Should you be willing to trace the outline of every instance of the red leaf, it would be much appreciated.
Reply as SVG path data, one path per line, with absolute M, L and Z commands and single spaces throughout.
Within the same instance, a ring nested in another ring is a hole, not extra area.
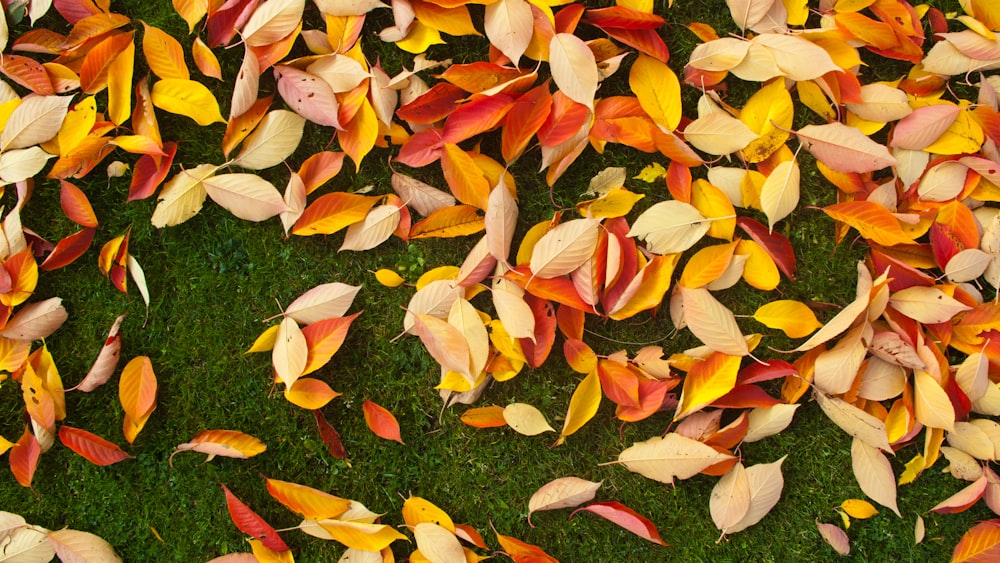
M 18 441 L 10 449 L 8 454 L 11 471 L 19 484 L 24 487 L 30 487 L 34 473 L 36 469 L 41 450 L 38 442 L 34 435 L 30 433 L 26 425 L 24 432 Z
M 61 442 L 68 448 L 92 463 L 101 466 L 107 466 L 134 457 L 128 454 L 115 444 L 87 431 L 63 425 L 59 428 L 58 436 Z
M 375 403 L 367 400 L 363 404 L 364 417 L 367 425 L 372 432 L 383 439 L 396 441 L 403 444 L 400 432 L 400 428 L 396 419 L 391 412 Z
M 677 378 L 661 380 L 652 380 L 641 377 L 638 388 L 639 406 L 633 407 L 620 405 L 616 410 L 616 417 L 625 422 L 636 422 L 644 419 L 662 410 L 674 409 L 677 405 L 677 398 L 672 394 L 667 393 L 678 385 L 681 379 Z
M 780 378 L 798 374 L 798 370 L 791 364 L 783 360 L 768 360 L 768 363 L 753 363 L 740 370 L 737 377 L 737 385 L 747 385 Z
M 231 519 L 240 531 L 261 541 L 264 546 L 273 551 L 281 553 L 290 550 L 276 530 L 233 494 L 223 483 L 222 486 L 226 499 L 227 506 Z
M 138 160 L 134 168 L 129 188 L 128 202 L 150 197 L 164 180 L 170 169 L 177 149 L 176 143 L 171 141 L 163 144 L 163 156 L 142 155 Z
M 796 265 L 794 251 L 790 242 L 786 237 L 776 232 L 769 232 L 767 227 L 755 220 L 741 215 L 737 220 L 737 225 L 768 253 L 779 269 L 791 280 L 795 280 Z
M 621 6 L 588 10 L 585 14 L 584 22 L 604 29 L 610 27 L 636 30 L 641 29 L 655 29 L 664 24 L 665 20 L 660 16 Z
M 207 31 L 207 44 L 210 48 L 229 44 L 238 31 L 242 28 L 258 4 L 257 0 L 235 0 L 224 4 L 225 8 L 214 11 L 209 15 L 206 23 Z
M 459 143 L 494 128 L 503 119 L 514 104 L 514 100 L 511 96 L 504 94 L 498 94 L 493 96 L 482 97 L 463 104 L 450 113 L 444 125 L 442 136 L 442 140 L 448 143 Z
M 447 82 L 440 82 L 410 102 L 400 107 L 396 112 L 396 117 L 405 121 L 417 124 L 431 124 L 445 118 L 455 110 L 459 102 L 468 95 L 464 90 Z
M 342 443 L 338 431 L 330 424 L 322 413 L 318 410 L 313 410 L 314 418 L 316 422 L 321 438 L 326 445 L 331 455 L 337 459 L 347 459 L 348 455 L 345 448 Z
M 622 28 L 610 28 L 603 28 L 607 34 L 613 38 L 635 48 L 644 53 L 666 64 L 669 60 L 669 50 L 663 40 L 655 29 L 639 29 L 633 30 Z
M 711 403 L 712 407 L 738 409 L 762 407 L 769 407 L 783 402 L 769 395 L 762 389 L 755 385 L 737 385 L 725 395 Z
M 674 199 L 687 203 L 691 203 L 691 198 L 692 178 L 690 168 L 672 160 L 668 166 L 667 173 L 665 178 L 668 189 Z
M 518 98 L 507 113 L 505 125 L 502 131 L 502 153 L 506 162 L 511 162 L 519 157 L 527 147 L 531 139 L 538 131 L 546 121 L 551 111 L 552 99 L 547 82 L 529 91 Z
M 422 167 L 434 162 L 440 158 L 444 144 L 441 138 L 442 133 L 440 129 L 432 128 L 420 132 L 410 136 L 402 146 L 395 160 L 408 166 L 416 168 Z
M 519 339 L 523 352 L 529 366 L 536 368 L 541 366 L 547 358 L 554 342 L 557 323 L 554 307 L 550 301 L 528 293 L 524 295 L 524 299 L 531 309 L 535 320 L 535 341 L 525 338 Z
M 86 228 L 67 236 L 60 240 L 52 251 L 39 266 L 42 270 L 49 271 L 64 267 L 70 264 L 84 254 L 89 248 L 93 240 L 97 230 L 96 228 Z
M 61 16 L 69 23 L 74 24 L 80 20 L 87 17 L 98 14 L 103 13 L 93 0 L 54 0 L 52 5 Z
M 56 92 L 46 69 L 42 65 L 33 59 L 21 55 L 7 54 L 0 58 L 0 72 L 16 83 L 41 95 L 52 95 Z
M 67 218 L 83 227 L 87 227 L 96 228 L 99 223 L 92 207 L 85 193 L 76 186 L 64 180 L 60 180 L 61 187 L 60 196 L 60 205 Z
M 646 518 L 618 502 L 598 502 L 576 510 L 571 514 L 570 518 L 580 511 L 588 511 L 604 518 L 641 537 L 655 543 L 662 545 L 668 545 L 662 539 L 654 524 Z

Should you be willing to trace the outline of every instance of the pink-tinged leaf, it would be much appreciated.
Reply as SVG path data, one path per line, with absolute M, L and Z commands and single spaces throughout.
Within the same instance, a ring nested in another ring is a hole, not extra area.
M 235 173 L 218 175 L 205 179 L 202 183 L 209 197 L 237 217 L 249 221 L 258 222 L 271 218 L 288 209 L 280 193 L 271 183 L 254 174 Z
M 296 113 L 317 124 L 341 128 L 338 118 L 339 110 L 339 104 L 336 97 L 328 84 L 320 78 L 307 72 L 285 65 L 278 65 L 273 68 L 277 80 L 279 93 L 285 101 Z
M 554 36 L 549 45 L 549 57 L 550 67 L 555 84 L 567 97 L 580 104 L 592 109 L 599 79 L 599 74 L 594 54 L 582 40 L 574 35 L 566 33 L 559 33 Z
M 293 32 L 301 21 L 305 4 L 305 0 L 269 0 L 268 2 L 258 5 L 242 29 L 244 40 L 249 46 L 265 46 L 276 42 Z
M 584 22 L 602 28 L 610 27 L 628 29 L 656 29 L 666 22 L 661 16 L 622 5 L 612 7 L 586 10 L 584 17 Z
M 121 558 L 116 554 L 113 547 L 104 539 L 96 535 L 86 532 L 64 528 L 65 529 L 47 532 L 47 538 L 60 560 L 65 563 L 120 562 Z
M 210 48 L 229 44 L 236 34 L 245 24 L 258 4 L 255 0 L 233 0 L 226 3 L 209 15 L 206 26 L 207 30 L 207 43 Z
M 327 420 L 320 410 L 313 410 L 314 417 L 322 440 L 327 447 L 331 455 L 337 459 L 348 459 L 348 454 L 341 440 L 339 433 Z
M 770 512 L 780 499 L 784 482 L 781 467 L 785 457 L 781 457 L 778 461 L 767 464 L 759 464 L 749 467 L 746 472 L 750 487 L 750 505 L 745 516 L 739 522 L 728 528 L 728 533 L 736 533 L 756 524 Z
M 399 173 L 394 173 L 391 179 L 393 189 L 399 197 L 421 215 L 426 216 L 440 209 L 455 205 L 456 201 L 455 197 L 449 193 L 410 177 Z
M 531 514 L 538 511 L 551 510 L 576 507 L 593 499 L 598 489 L 603 482 L 592 482 L 576 477 L 562 477 L 554 480 L 544 485 L 533 494 L 529 501 L 529 508 L 528 519 L 530 524 Z
M 533 32 L 533 17 L 530 5 L 526 0 L 499 0 L 487 5 L 484 17 L 485 32 L 492 45 L 499 50 L 516 66 L 529 45 Z
M 0 72 L 16 83 L 40 95 L 47 96 L 55 94 L 55 89 L 45 68 L 35 60 L 21 55 L 6 54 L 0 62 Z
M 289 551 L 288 547 L 275 529 L 249 507 L 234 495 L 223 483 L 221 485 L 225 494 L 228 511 L 232 520 L 240 531 L 260 541 L 269 549 L 279 553 Z
M 654 543 L 666 546 L 654 524 L 648 519 L 622 504 L 617 502 L 600 502 L 588 505 L 573 512 L 570 517 L 581 511 L 590 512 L 608 520 L 637 535 Z
M 308 325 L 321 320 L 343 316 L 352 304 L 355 297 L 360 289 L 360 287 L 337 282 L 318 285 L 307 291 L 290 303 L 283 313 L 285 317 L 293 319 L 302 325 Z
M 823 125 L 808 125 L 795 132 L 804 148 L 833 170 L 848 173 L 860 173 L 869 172 L 896 165 L 896 160 L 885 146 L 877 143 L 856 128 L 837 122 Z
M 403 145 L 395 159 L 396 161 L 415 168 L 423 167 L 434 162 L 440 158 L 444 144 L 441 137 L 442 133 L 440 129 L 430 128 L 410 136 Z
M 952 124 L 957 118 L 962 109 L 957 105 L 946 103 L 918 108 L 898 122 L 893 130 L 893 135 L 889 145 L 897 148 L 913 150 L 921 150 L 930 145 L 940 137 Z
M 60 441 L 68 448 L 92 463 L 101 466 L 107 466 L 134 457 L 126 453 L 118 446 L 98 436 L 87 431 L 63 425 L 59 428 L 58 436 Z
M 816 523 L 818 530 L 826 543 L 832 547 L 839 555 L 844 556 L 849 555 L 850 551 L 849 539 L 846 533 L 839 527 L 833 524 L 826 523 L 822 523 L 817 520 Z
M 396 117 L 412 124 L 423 125 L 430 125 L 447 117 L 458 108 L 461 100 L 467 97 L 467 92 L 461 88 L 447 82 L 439 82 L 422 94 L 399 108 L 396 112 Z
M 984 474 L 972 483 L 958 492 L 934 506 L 931 511 L 941 514 L 953 514 L 963 512 L 970 508 L 982 498 L 986 491 L 989 482 L 987 476 Z
M 659 33 L 657 29 L 632 29 L 611 27 L 607 27 L 603 29 L 609 36 L 625 44 L 635 48 L 641 52 L 654 58 L 665 64 L 669 62 L 669 50 Z
M 956 546 L 953 552 L 951 563 L 988 563 L 1000 559 L 1000 519 L 981 522 L 966 532 Z
M 120 357 L 122 338 L 119 331 L 121 324 L 125 317 L 124 313 L 116 318 L 96 359 L 85 377 L 77 386 L 69 390 L 78 390 L 84 392 L 91 392 L 107 382 L 116 369 Z
M 238 431 L 230 430 L 205 430 L 197 434 L 188 442 L 178 445 L 168 459 L 168 464 L 172 464 L 172 458 L 178 453 L 185 451 L 194 451 L 205 454 L 209 457 L 205 461 L 211 461 L 214 457 L 219 456 L 241 459 L 247 459 L 266 451 L 266 445 L 255 437 Z
M 468 342 L 459 330 L 445 321 L 434 316 L 423 314 L 415 314 L 413 318 L 413 329 L 434 359 L 446 369 L 452 371 L 469 376 L 470 362 L 470 354 Z
M 54 297 L 44 301 L 26 304 L 11 318 L 0 332 L 0 336 L 16 340 L 32 341 L 42 339 L 50 335 L 67 320 L 68 314 L 61 304 L 61 298 Z
M 794 251 L 789 240 L 784 235 L 772 231 L 762 224 L 753 219 L 741 215 L 737 220 L 737 225 L 768 253 L 779 269 L 791 280 L 795 281 L 796 264 Z
M 383 439 L 395 441 L 403 444 L 399 425 L 396 419 L 392 413 L 383 407 L 367 399 L 363 405 L 363 410 L 366 423 L 372 432 Z

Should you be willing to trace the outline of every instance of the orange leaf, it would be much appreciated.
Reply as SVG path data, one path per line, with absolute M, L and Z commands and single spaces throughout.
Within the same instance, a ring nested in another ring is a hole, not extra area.
M 258 439 L 250 435 L 238 431 L 228 430 L 207 430 L 197 433 L 189 442 L 179 445 L 168 459 L 168 463 L 172 463 L 173 456 L 182 451 L 195 451 L 208 455 L 207 462 L 218 456 L 245 459 L 258 455 L 266 450 L 266 445 Z
M 343 192 L 333 192 L 320 197 L 308 206 L 293 227 L 291 233 L 295 235 L 308 236 L 319 234 L 332 234 L 364 219 L 370 209 L 380 198 Z
M 47 71 L 42 65 L 33 59 L 24 56 L 6 53 L 0 62 L 0 72 L 16 83 L 40 95 L 54 95 L 55 89 Z
M 495 405 L 493 406 L 474 408 L 466 410 L 461 416 L 461 421 L 465 424 L 477 428 L 493 428 L 506 426 L 507 423 L 503 415 L 504 408 Z
M 730 392 L 735 387 L 741 358 L 737 356 L 729 355 L 719 352 L 714 352 L 704 360 L 695 363 L 684 380 L 684 385 L 675 419 L 680 419 L 698 410 Z
M 229 121 L 223 137 L 222 146 L 223 154 L 227 157 L 257 126 L 263 118 L 271 104 L 273 100 L 273 96 L 258 99 L 252 104 L 250 108 L 238 116 L 233 116 Z
M 221 67 L 217 58 L 208 46 L 202 41 L 200 37 L 195 37 L 191 47 L 192 55 L 196 65 L 201 73 L 206 76 L 222 80 Z
M 69 219 L 83 227 L 96 228 L 99 223 L 92 207 L 85 193 L 74 185 L 64 180 L 61 180 L 60 204 L 63 211 Z
M 131 444 L 143 427 L 151 414 L 156 409 L 157 382 L 150 360 L 148 356 L 140 356 L 132 359 L 123 369 L 119 384 L 119 398 L 126 415 L 123 430 L 127 441 Z
M 144 32 L 142 43 L 142 50 L 151 71 L 161 79 L 176 78 L 187 80 L 191 78 L 184 59 L 183 48 L 177 40 L 158 28 L 150 26 L 143 22 Z
M 507 556 L 511 558 L 516 563 L 559 563 L 556 559 L 546 553 L 541 549 L 535 545 L 529 544 L 515 538 L 501 535 L 494 530 L 501 546 L 505 551 Z
M 548 84 L 543 84 L 529 91 L 517 99 L 507 112 L 505 123 L 502 132 L 502 153 L 505 161 L 509 163 L 517 159 L 527 147 L 531 139 L 540 129 L 550 114 L 552 106 L 552 100 Z
M 1000 555 L 1000 518 L 982 522 L 967 531 L 956 546 L 952 555 L 951 563 L 982 562 L 994 561 Z
M 108 85 L 108 72 L 119 54 L 123 53 L 132 44 L 134 31 L 126 33 L 116 33 L 103 40 L 89 51 L 80 70 L 80 79 L 81 89 L 88 94 L 94 94 L 103 90 Z
M 339 349 L 345 339 L 350 325 L 361 312 L 345 317 L 340 317 L 321 320 L 310 324 L 302 329 L 309 351 L 305 368 L 301 375 L 310 373 L 325 365 Z
M 485 96 L 463 104 L 450 112 L 443 128 L 442 139 L 445 143 L 459 143 L 484 132 L 492 130 L 507 114 L 514 104 L 514 98 L 504 94 L 499 94 L 492 96 Z M 448 147 L 445 147 L 447 153 Z
M 64 50 L 71 49 L 82 45 L 89 40 L 96 38 L 110 31 L 130 23 L 131 19 L 124 15 L 99 11 L 96 5 L 92 5 L 83 9 L 92 13 L 75 21 L 72 29 L 60 47 Z M 87 2 L 80 2 L 76 4 L 86 6 Z
M 291 510 L 298 513 L 307 519 L 318 520 L 338 517 L 349 509 L 351 505 L 351 501 L 324 492 L 307 486 L 273 479 L 267 479 L 267 490 L 273 498 Z
M 884 246 L 893 246 L 899 244 L 910 244 L 914 241 L 903 231 L 898 220 L 884 207 L 878 203 L 867 201 L 850 201 L 836 204 L 823 208 L 824 212 L 834 219 L 845 223 L 856 229 L 867 239 Z
M 409 239 L 434 238 L 453 238 L 477 233 L 485 229 L 485 218 L 479 214 L 477 208 L 469 205 L 457 205 L 437 210 L 412 226 L 409 235 Z
M 305 186 L 307 194 L 311 193 L 337 175 L 341 169 L 344 157 L 344 153 L 328 151 L 323 151 L 312 155 L 303 162 L 298 171 L 298 173 Z
M 490 191 L 490 185 L 483 171 L 475 162 L 472 156 L 453 143 L 445 143 L 441 156 L 441 164 L 445 179 L 451 191 L 460 202 L 483 210 L 487 209 L 487 203 Z
M 315 410 L 323 407 L 331 400 L 341 395 L 331 389 L 328 384 L 321 380 L 313 378 L 300 378 L 295 380 L 293 384 L 285 389 L 284 394 L 285 398 L 294 404 L 308 410 Z
M 363 405 L 364 416 L 367 425 L 372 432 L 383 439 L 396 441 L 403 444 L 400 432 L 399 424 L 391 412 L 367 399 Z
M 271 550 L 279 553 L 289 551 L 289 547 L 284 542 L 276 530 L 232 493 L 223 483 L 221 485 L 225 494 L 228 511 L 232 520 L 240 531 L 257 539 L 266 547 Z
M 134 457 L 126 453 L 118 446 L 98 436 L 87 431 L 63 425 L 60 427 L 58 435 L 61 442 L 67 447 L 90 462 L 100 466 L 106 466 Z
M 24 432 L 20 438 L 9 451 L 8 455 L 10 467 L 13 474 L 18 483 L 24 487 L 30 487 L 41 451 L 40 445 L 34 435 L 30 433 L 26 425 Z

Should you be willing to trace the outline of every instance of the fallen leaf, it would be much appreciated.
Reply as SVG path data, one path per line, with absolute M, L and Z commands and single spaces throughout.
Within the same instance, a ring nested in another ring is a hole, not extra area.
M 367 399 L 363 404 L 363 410 L 366 423 L 371 431 L 378 436 L 384 439 L 404 443 L 401 437 L 399 424 L 393 414 L 384 408 Z
M 546 432 L 554 432 L 555 430 L 549 425 L 544 416 L 538 409 L 528 404 L 520 403 L 512 403 L 504 408 L 504 418 L 512 429 L 521 434 L 528 436 L 534 436 Z
M 575 507 L 594 498 L 597 491 L 603 482 L 592 482 L 576 477 L 564 477 L 553 480 L 539 488 L 531 497 L 528 504 L 528 519 L 530 524 L 531 515 L 535 512 L 540 511 Z

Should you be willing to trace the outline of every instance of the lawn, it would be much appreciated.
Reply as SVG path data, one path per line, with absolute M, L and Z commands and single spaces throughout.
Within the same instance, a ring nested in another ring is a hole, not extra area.
M 838 554 L 821 539 L 815 521 L 842 524 L 836 508 L 847 499 L 866 499 L 852 472 L 851 440 L 806 394 L 792 424 L 779 434 L 735 449 L 747 467 L 784 458 L 782 499 L 759 524 L 721 539 L 708 507 L 718 477 L 699 475 L 670 485 L 651 480 L 612 463 L 630 445 L 676 429 L 671 409 L 630 424 L 621 422 L 608 398 L 585 426 L 554 448 L 555 433 L 527 437 L 507 428 L 478 429 L 461 422 L 466 404 L 442 408 L 439 365 L 416 336 L 402 334 L 404 312 L 419 276 L 440 266 L 460 266 L 481 235 L 404 241 L 396 237 L 366 252 L 338 251 L 344 234 L 286 237 L 277 218 L 258 223 L 239 219 L 211 201 L 182 225 L 154 228 L 155 197 L 127 202 L 131 173 L 109 178 L 103 171 L 115 159 L 135 167 L 139 156 L 117 149 L 85 177 L 69 179 L 86 193 L 100 223 L 93 244 L 81 258 L 61 269 L 41 272 L 29 303 L 59 296 L 69 319 L 44 341 L 67 389 L 87 374 L 116 317 L 124 314 L 120 367 L 109 383 L 89 393 L 67 392 L 65 425 L 87 430 L 119 445 L 134 458 L 100 468 L 58 443 L 42 455 L 29 489 L 5 472 L 0 481 L 0 508 L 51 530 L 67 527 L 103 536 L 125 561 L 202 561 L 251 548 L 228 514 L 222 483 L 278 530 L 296 527 L 302 519 L 269 496 L 264 478 L 294 482 L 360 502 L 408 537 L 400 511 L 407 496 L 423 497 L 484 536 L 490 556 L 501 549 L 492 530 L 538 546 L 560 562 L 664 561 L 833 560 Z M 813 303 L 823 323 L 855 299 L 858 261 L 866 257 L 869 244 L 854 231 L 837 243 L 834 221 L 819 208 L 838 202 L 837 189 L 819 173 L 813 156 L 801 151 L 802 186 L 800 204 L 775 228 L 793 244 L 798 268 L 795 282 L 783 277 L 777 290 L 762 291 L 741 283 L 715 296 L 738 316 L 742 332 L 766 335 L 755 355 L 763 360 L 797 358 L 778 352 L 801 344 L 746 317 L 771 300 L 787 299 Z M 312 375 L 342 394 L 319 410 L 338 431 L 349 458 L 337 459 L 324 444 L 311 412 L 287 401 L 274 380 L 270 354 L 245 353 L 291 302 L 313 287 L 334 282 L 362 286 L 348 312 L 360 313 L 331 362 Z M 880 505 L 878 515 L 849 525 L 852 559 L 944 561 L 969 527 L 995 516 L 982 502 L 955 516 L 929 510 L 967 485 L 946 473 L 943 458 L 912 483 L 899 487 L 899 517 Z M 514 251 L 529 227 L 562 211 L 572 219 L 592 177 L 608 167 L 625 167 L 625 188 L 644 195 L 629 218 L 670 197 L 661 178 L 651 183 L 633 177 L 652 164 L 669 165 L 667 157 L 610 143 L 601 155 L 590 146 L 550 188 L 540 170 L 540 150 L 530 149 L 509 167 L 520 199 Z M 547 362 L 489 387 L 474 407 L 526 403 L 538 408 L 558 432 L 582 376 L 564 360 L 560 335 Z M 592 514 L 559 510 L 528 515 L 528 500 L 540 486 L 566 475 L 603 482 L 595 500 L 621 503 L 651 520 L 669 546 L 656 545 Z M 599 356 L 661 345 L 667 357 L 702 344 L 689 330 L 675 331 L 666 304 L 619 322 L 588 314 L 584 340 Z M 203 77 L 191 62 L 188 27 L 166 1 L 114 3 L 111 9 L 134 20 L 123 28 L 136 31 L 135 78 L 149 72 L 139 44 L 144 22 L 167 32 L 183 44 L 192 78 L 210 87 L 227 117 L 233 79 L 241 66 L 243 47 L 215 48 L 225 81 Z M 667 21 L 659 30 L 670 51 L 669 65 L 679 77 L 699 39 L 685 27 L 694 22 L 709 24 L 722 36 L 740 33 L 723 1 L 678 0 L 672 8 L 657 0 L 654 11 Z M 223 164 L 224 122 L 200 127 L 187 117 L 156 110 L 163 139 L 179 142 L 170 174 L 205 163 Z M 125 414 L 118 399 L 118 375 L 127 360 L 148 355 L 157 380 L 156 408 L 132 445 L 121 436 Z M 54 242 L 78 230 L 60 208 L 60 182 L 41 174 L 34 178 L 34 192 L 21 213 L 23 226 Z M 355 171 L 352 160 L 318 192 L 392 193 L 390 161 L 400 148 L 374 148 Z M 264 441 L 267 451 L 249 459 L 214 458 L 193 452 L 171 453 L 199 432 L 214 429 L 238 430 Z M 129 231 L 129 251 L 145 272 L 150 298 L 148 309 L 132 279 L 123 295 L 96 266 L 102 245 Z M 361 46 L 369 62 L 379 61 L 390 76 L 412 65 L 412 56 L 375 35 L 393 23 L 390 10 L 374 10 L 364 23 Z M 331 128 L 309 122 L 299 147 L 280 165 L 258 172 L 280 190 L 307 157 L 324 150 L 341 150 Z M 0 436 L 16 442 L 28 420 L 19 380 L 0 380 Z M 338 561 L 344 547 L 291 529 L 281 534 L 298 561 Z M 445 37 L 449 43 L 429 47 L 426 57 L 462 63 L 488 59 L 486 37 Z M 913 65 L 861 49 L 860 83 L 902 78 Z M 362 406 L 368 399 L 394 413 L 404 444 L 379 438 L 366 425 Z M 724 103 L 740 109 L 761 85 L 729 76 Z M 393 162 L 395 170 L 444 189 L 446 181 L 437 163 L 415 169 Z M 598 97 L 630 94 L 626 61 L 602 86 Z M 922 435 L 890 456 L 895 477 L 924 446 Z M 794 129 L 826 122 L 796 100 Z M 683 116 L 695 119 L 700 90 L 683 85 Z M 34 25 L 65 34 L 71 27 L 54 10 Z M 480 151 L 502 162 L 498 133 L 482 134 Z M 408 283 L 391 289 L 376 282 L 375 270 L 398 271 Z M 275 94 L 274 108 L 285 107 L 269 70 L 261 76 L 260 96 Z M 307 2 L 303 29 L 323 29 L 323 20 L 312 2 Z M 399 541 L 391 545 L 397 561 L 408 558 L 416 543 Z M 956 92 L 973 101 L 977 91 L 954 78 Z M 674 283 L 694 251 L 712 244 L 704 240 L 680 259 Z M 926 539 L 913 541 L 917 516 L 926 522 Z M 11 184 L 2 197 L 8 211 L 18 202 Z M 471 6 L 472 19 L 482 32 L 483 6 Z M 11 19 L 11 40 L 31 29 Z M 300 38 L 287 59 L 309 54 Z M 580 26 L 585 39 L 605 36 L 593 27 Z M 942 12 L 960 10 L 956 2 L 934 2 Z M 96 94 L 98 111 L 107 110 L 107 93 Z M 780 383 L 771 381 L 764 390 L 780 397 Z M 767 223 L 758 209 L 738 212 Z M 705 166 L 691 169 L 694 178 L 706 178 Z M 996 290 L 981 282 L 987 302 Z M 949 349 L 953 365 L 965 357 Z M 872 137 L 885 144 L 886 130 Z M 489 311 L 489 300 L 473 302 Z

